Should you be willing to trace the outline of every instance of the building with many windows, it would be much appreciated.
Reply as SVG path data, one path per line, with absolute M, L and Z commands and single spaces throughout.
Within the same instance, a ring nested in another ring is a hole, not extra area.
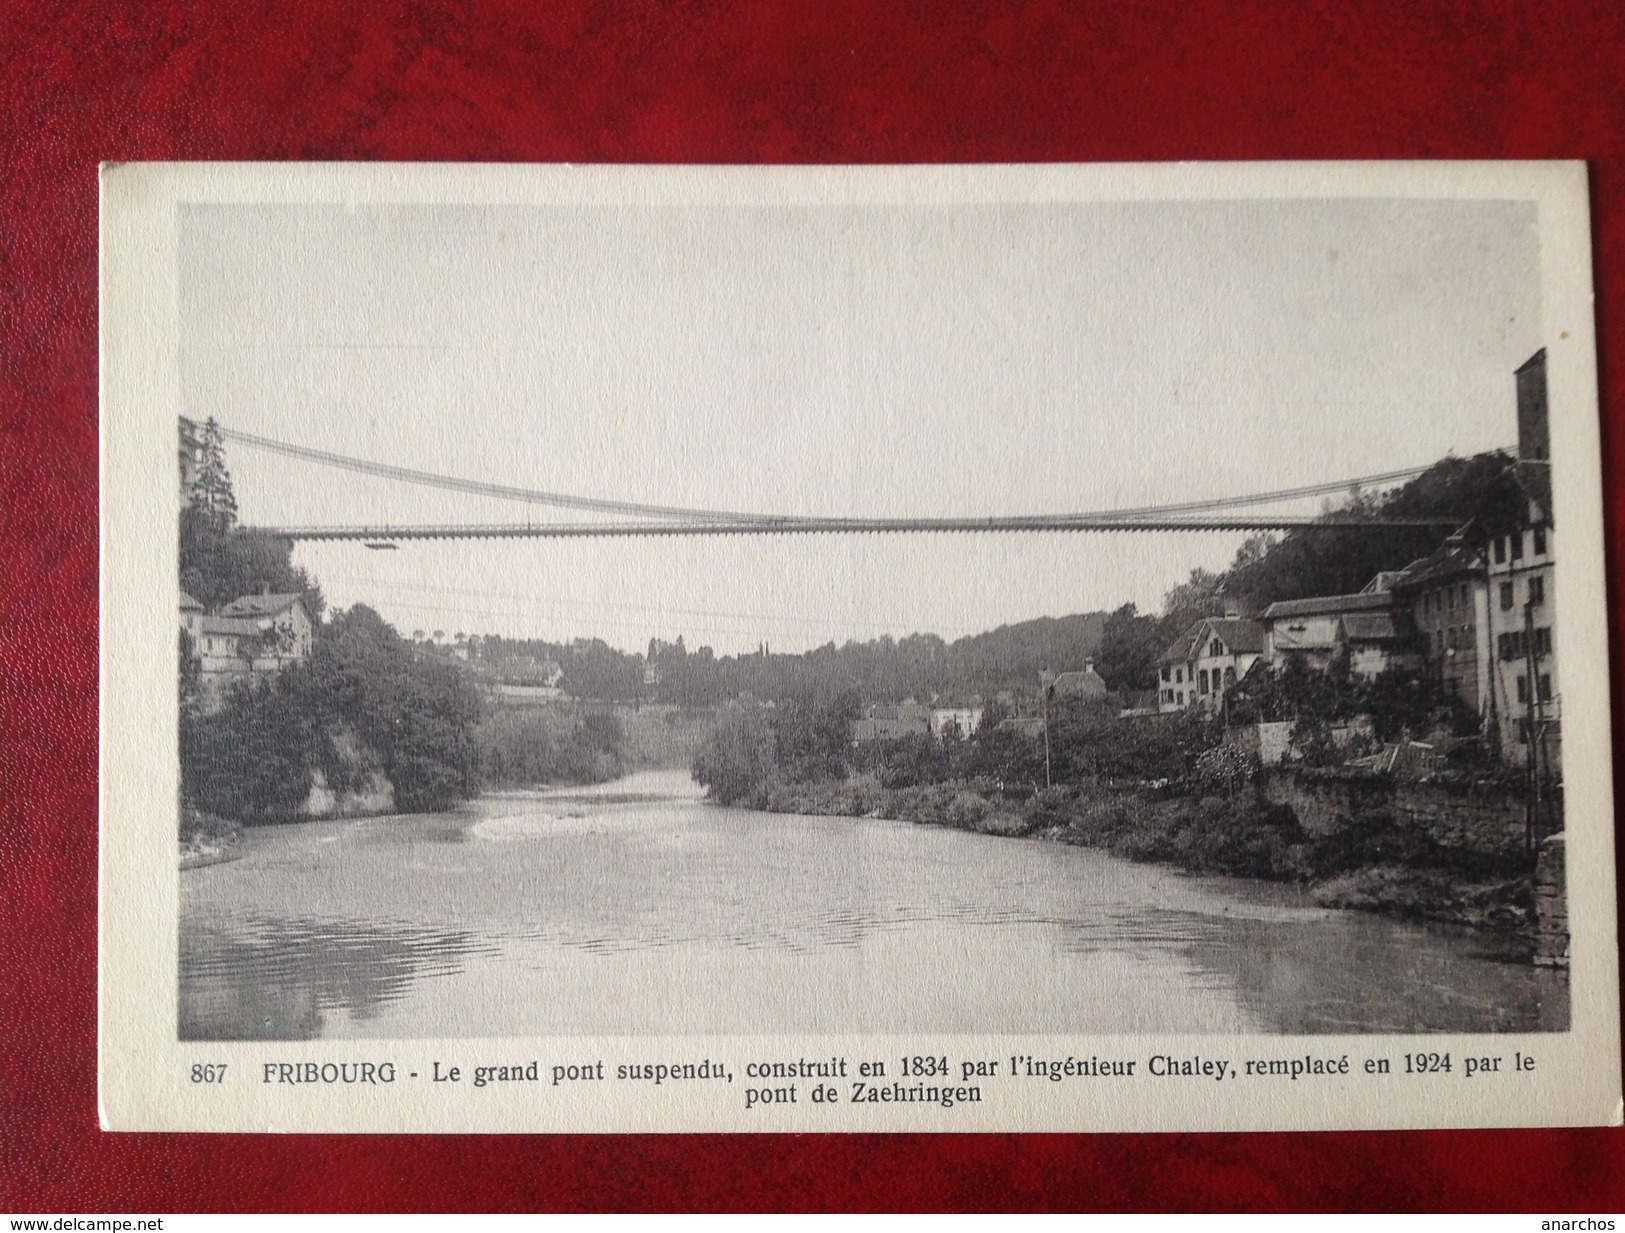
M 1545 349 L 1540 350 L 1517 371 L 1518 437 L 1517 474 L 1526 499 L 1522 524 L 1509 533 L 1498 536 L 1489 544 L 1487 569 L 1490 647 L 1493 653 L 1492 712 L 1496 718 L 1503 757 L 1517 765 L 1531 765 L 1546 778 L 1561 779 L 1561 701 L 1555 639 L 1555 530 L 1552 513 Z
M 1236 616 L 1199 618 L 1158 660 L 1158 711 L 1166 714 L 1198 706 L 1210 711 L 1219 709 L 1228 690 L 1250 670 L 1264 650 L 1264 628 L 1260 622 Z
M 1425 653 L 1429 670 L 1448 684 L 1475 713 L 1485 714 L 1490 704 L 1489 587 L 1483 551 L 1469 546 L 1460 530 L 1432 554 L 1409 565 L 1394 586 L 1395 593 L 1407 608 Z
M 1392 669 L 1401 670 L 1419 668 L 1424 660 L 1408 616 L 1393 588 L 1400 575 L 1392 570 L 1377 575 L 1360 593 L 1315 597 L 1273 603 L 1260 616 L 1264 632 L 1263 656 L 1270 667 L 1278 671 L 1294 658 L 1312 670 L 1325 671 L 1336 661 L 1345 661 L 1352 676 L 1370 678 Z
M 1554 634 L 1555 614 L 1553 540 L 1551 524 L 1532 508 L 1530 524 L 1492 541 L 1489 568 L 1489 636 L 1494 660 L 1492 713 L 1498 717 L 1503 756 L 1516 764 L 1526 764 L 1532 755 L 1556 765 L 1561 713 Z

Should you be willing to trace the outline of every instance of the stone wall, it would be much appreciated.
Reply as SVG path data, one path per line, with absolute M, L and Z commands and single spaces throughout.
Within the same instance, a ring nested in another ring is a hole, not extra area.
M 1521 791 L 1502 782 L 1435 779 L 1409 781 L 1351 768 L 1279 768 L 1266 772 L 1262 785 L 1266 800 L 1291 808 L 1305 832 L 1315 839 L 1335 835 L 1363 815 L 1387 814 L 1399 828 L 1419 831 L 1441 850 L 1501 863 L 1519 863 L 1527 860 L 1525 798 Z M 1556 802 L 1557 817 L 1547 828 L 1561 827 L 1560 802 Z
M 1566 849 L 1564 833 L 1560 832 L 1545 839 L 1540 846 L 1535 873 L 1535 895 L 1537 926 L 1537 936 L 1534 960 L 1537 965 L 1567 967 L 1569 963 L 1569 937 L 1566 898 Z
M 1295 752 L 1291 743 L 1292 722 L 1263 722 L 1226 729 L 1225 741 L 1258 755 L 1263 765 L 1267 767 L 1278 766 Z M 1373 726 L 1369 715 L 1360 715 L 1353 718 L 1348 724 L 1331 728 L 1330 733 L 1333 744 L 1340 749 L 1346 748 L 1358 739 L 1372 738 Z
M 1356 817 L 1372 811 L 1391 809 L 1393 781 L 1370 772 L 1298 768 L 1272 770 L 1263 775 L 1262 786 L 1263 794 L 1271 803 L 1290 807 L 1304 831 L 1314 839 L 1333 835 L 1349 826 Z
M 1525 796 L 1503 783 L 1470 782 L 1460 784 L 1429 780 L 1397 783 L 1392 804 L 1397 825 L 1420 830 L 1442 849 L 1510 863 L 1527 861 Z

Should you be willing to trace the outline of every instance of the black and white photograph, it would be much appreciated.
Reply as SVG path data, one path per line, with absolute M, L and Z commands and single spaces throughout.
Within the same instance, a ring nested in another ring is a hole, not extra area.
M 620 1041 L 623 1059 L 674 1064 L 686 1101 L 722 1087 L 741 1117 L 827 1089 L 861 1102 L 854 1038 L 936 1041 L 874 1073 L 897 1105 L 991 1101 L 1002 1082 L 1200 1075 L 1245 1087 L 1257 1058 L 1301 1056 L 1308 1081 L 1379 1038 L 1411 1041 L 1355 1060 L 1367 1075 L 1505 1076 L 1569 1035 L 1585 1002 L 1614 1006 L 1607 707 L 1594 392 L 1568 374 L 1590 372 L 1590 323 L 1554 310 L 1553 241 L 1539 194 L 1395 177 L 1363 189 L 1163 191 L 1021 169 L 654 170 L 598 169 L 543 193 L 180 193 L 170 213 L 169 384 L 142 411 L 147 461 L 159 575 L 145 579 L 144 637 L 167 601 L 169 634 L 140 670 L 171 683 L 138 720 L 173 760 L 173 823 L 139 828 L 175 885 L 166 934 L 122 943 L 168 952 L 149 1014 L 176 1046 L 257 1047 L 244 1082 L 277 1087 L 310 1057 L 378 1058 L 391 1042 L 490 1042 L 488 1084 L 609 1086 L 618 1067 L 598 1046 L 531 1051 L 506 1041 Z M 1590 924 L 1570 904 L 1582 867 L 1606 884 Z M 742 1038 L 794 1038 L 806 1046 L 723 1050 Z M 437 1082 L 463 1054 L 422 1054 Z M 955 1038 L 1030 1043 L 954 1053 Z

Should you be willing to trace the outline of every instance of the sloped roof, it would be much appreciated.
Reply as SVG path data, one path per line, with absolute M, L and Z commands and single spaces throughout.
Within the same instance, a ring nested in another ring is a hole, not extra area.
M 183 589 L 180 593 L 179 607 L 181 611 L 193 611 L 202 612 L 205 608 L 198 600 Z
M 272 615 L 279 613 L 296 603 L 302 604 L 302 596 L 297 593 L 277 593 L 246 595 L 238 598 L 225 605 L 222 610 L 222 614 L 235 616 Z
M 1198 619 L 1158 658 L 1158 663 L 1183 663 L 1192 658 L 1192 649 L 1196 639 L 1206 623 L 1205 619 Z
M 1103 694 L 1107 692 L 1105 682 L 1092 667 L 1082 670 L 1064 672 L 1056 676 L 1050 687 L 1057 695 L 1067 695 L 1081 693 Z
M 1293 616 L 1334 615 L 1343 613 L 1376 611 L 1390 608 L 1394 601 L 1392 594 L 1378 591 L 1344 595 L 1316 597 L 1272 603 L 1264 612 L 1261 619 L 1270 621 Z
M 1244 618 L 1209 618 L 1202 623 L 1233 652 L 1250 653 L 1262 652 L 1264 644 L 1264 627 L 1257 621 Z
M 1429 556 L 1419 559 L 1407 567 L 1404 578 L 1397 586 L 1401 589 L 1412 589 L 1466 574 L 1476 577 L 1481 574 L 1481 566 L 1476 554 L 1463 546 L 1448 542 Z
M 1297 631 L 1285 626 L 1276 626 L 1273 631 L 1274 649 L 1276 653 L 1295 651 L 1325 650 L 1334 648 L 1340 644 L 1336 629 L 1319 634 L 1311 634 L 1306 631 Z
M 867 719 L 885 722 L 919 722 L 928 718 L 929 709 L 915 702 L 906 701 L 897 705 L 875 705 L 868 708 Z
M 245 617 L 219 616 L 204 615 L 199 622 L 200 632 L 204 634 L 240 636 L 244 635 L 258 637 L 263 631 L 254 619 Z
M 1345 616 L 1341 621 L 1344 639 L 1351 642 L 1392 641 L 1402 640 L 1406 636 L 1398 627 L 1390 613 L 1374 613 Z
M 1405 578 L 1405 570 L 1385 570 L 1378 572 L 1366 586 L 1362 589 L 1362 593 L 1380 593 L 1389 591 Z

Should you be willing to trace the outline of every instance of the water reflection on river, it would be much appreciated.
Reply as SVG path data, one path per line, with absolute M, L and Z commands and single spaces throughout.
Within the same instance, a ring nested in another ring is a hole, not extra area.
M 1568 1026 L 1565 975 L 1496 960 L 1484 937 L 1313 907 L 1288 888 L 1228 879 L 1195 878 L 1082 849 L 875 820 L 787 817 L 708 807 L 683 773 L 647 773 L 595 790 L 489 796 L 461 813 L 297 825 L 251 832 L 244 859 L 181 874 L 180 1035 L 186 1039 L 826 1032 L 1365 1032 L 1557 1030 Z

